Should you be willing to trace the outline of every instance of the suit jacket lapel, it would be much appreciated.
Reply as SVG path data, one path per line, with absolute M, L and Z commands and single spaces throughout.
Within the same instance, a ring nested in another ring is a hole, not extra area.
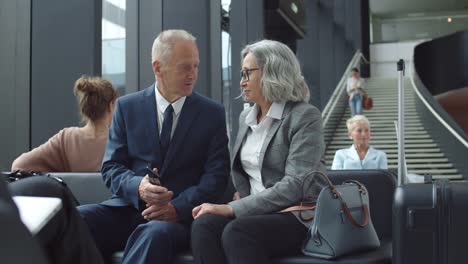
M 275 119 L 272 123 L 270 128 L 265 139 L 260 152 L 259 162 L 260 168 L 263 168 L 263 161 L 265 156 L 266 150 L 271 141 L 273 137 L 276 133 L 281 125 L 286 115 L 290 112 L 292 108 L 292 104 L 291 103 L 287 103 L 284 108 L 282 116 L 280 120 Z
M 233 148 L 232 156 L 231 160 L 234 162 L 240 148 L 243 143 L 249 128 L 245 122 L 245 117 L 246 117 L 248 113 L 249 112 L 245 113 L 243 117 L 240 121 L 238 131 L 237 136 L 234 147 Z
M 192 123 L 196 118 L 200 109 L 195 106 L 198 104 L 198 99 L 196 94 L 187 97 L 182 108 L 178 121 L 167 152 L 163 166 L 161 172 L 163 178 L 164 174 L 179 148 L 181 148 L 187 133 Z
M 152 166 L 157 168 L 161 168 L 162 162 L 160 152 L 161 154 L 159 139 L 160 135 L 159 134 L 159 129 L 157 117 L 157 108 L 155 96 L 155 90 L 154 84 L 145 90 L 142 102 L 143 111 L 141 112 L 145 115 L 149 115 L 147 116 L 149 122 L 148 124 L 148 128 L 146 131 L 146 136 L 147 142 L 144 143 L 150 145 L 153 150 L 153 157 Z

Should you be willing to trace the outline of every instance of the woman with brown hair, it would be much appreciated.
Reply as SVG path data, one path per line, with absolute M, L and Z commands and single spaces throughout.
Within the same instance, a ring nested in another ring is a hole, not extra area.
M 118 95 L 110 82 L 97 77 L 82 76 L 75 82 L 74 91 L 74 95 L 76 96 L 82 121 L 85 125 L 82 127 L 70 127 L 62 129 L 45 143 L 30 151 L 21 155 L 13 162 L 11 170 L 27 170 L 47 172 L 91 172 L 100 171 L 101 164 L 106 144 L 109 124 L 110 124 L 115 101 Z

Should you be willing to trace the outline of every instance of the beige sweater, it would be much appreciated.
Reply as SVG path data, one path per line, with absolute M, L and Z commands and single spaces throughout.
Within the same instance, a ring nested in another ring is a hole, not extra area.
M 26 153 L 24 153 L 15 160 L 12 165 L 12 170 L 28 170 L 46 172 L 95 172 L 100 171 L 106 143 L 107 139 L 107 131 L 94 135 L 94 132 L 78 127 L 70 127 L 63 129 L 43 144 Z

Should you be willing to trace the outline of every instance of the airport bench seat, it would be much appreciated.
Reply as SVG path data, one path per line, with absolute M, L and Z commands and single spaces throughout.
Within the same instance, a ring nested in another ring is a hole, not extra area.
M 301 264 L 344 263 L 348 264 L 377 263 L 391 263 L 392 249 L 392 209 L 393 195 L 396 185 L 396 180 L 395 175 L 384 170 L 345 170 L 341 171 L 329 171 L 328 174 L 333 183 L 338 184 L 346 180 L 353 179 L 362 182 L 367 188 L 369 192 L 371 216 L 373 223 L 381 241 L 381 247 L 373 251 L 358 253 L 332 260 L 326 260 L 300 255 L 284 257 L 271 260 L 275 264 Z M 98 203 L 110 197 L 110 192 L 105 186 L 99 173 L 51 173 L 55 176 L 61 177 L 67 184 L 81 204 Z M 193 258 L 190 252 L 185 252 L 178 255 L 173 262 L 176 264 L 188 264 L 193 263 Z M 114 263 L 121 263 L 122 256 L 122 252 L 119 252 L 114 255 Z M 230 187 L 224 197 L 232 197 L 232 187 Z

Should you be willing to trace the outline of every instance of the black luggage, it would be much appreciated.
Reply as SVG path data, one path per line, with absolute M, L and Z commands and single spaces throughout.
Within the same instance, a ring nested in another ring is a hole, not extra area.
M 393 264 L 419 263 L 430 264 L 447 264 L 468 263 L 467 245 L 468 233 L 468 183 L 457 182 L 451 183 L 446 180 L 438 180 L 433 183 L 419 184 L 410 184 L 399 186 L 395 192 L 393 208 Z
M 407 178 L 404 154 L 404 115 L 404 106 L 402 73 L 404 64 L 401 59 L 397 68 L 400 72 L 399 81 L 399 98 L 398 155 L 398 186 L 395 192 L 393 207 L 393 241 L 392 245 L 393 249 L 392 262 L 396 264 L 449 264 L 468 263 L 468 248 L 466 241 L 468 237 L 468 182 L 450 182 L 446 180 L 438 180 L 433 183 L 430 177 L 426 179 L 425 183 L 416 183 L 404 184 Z

